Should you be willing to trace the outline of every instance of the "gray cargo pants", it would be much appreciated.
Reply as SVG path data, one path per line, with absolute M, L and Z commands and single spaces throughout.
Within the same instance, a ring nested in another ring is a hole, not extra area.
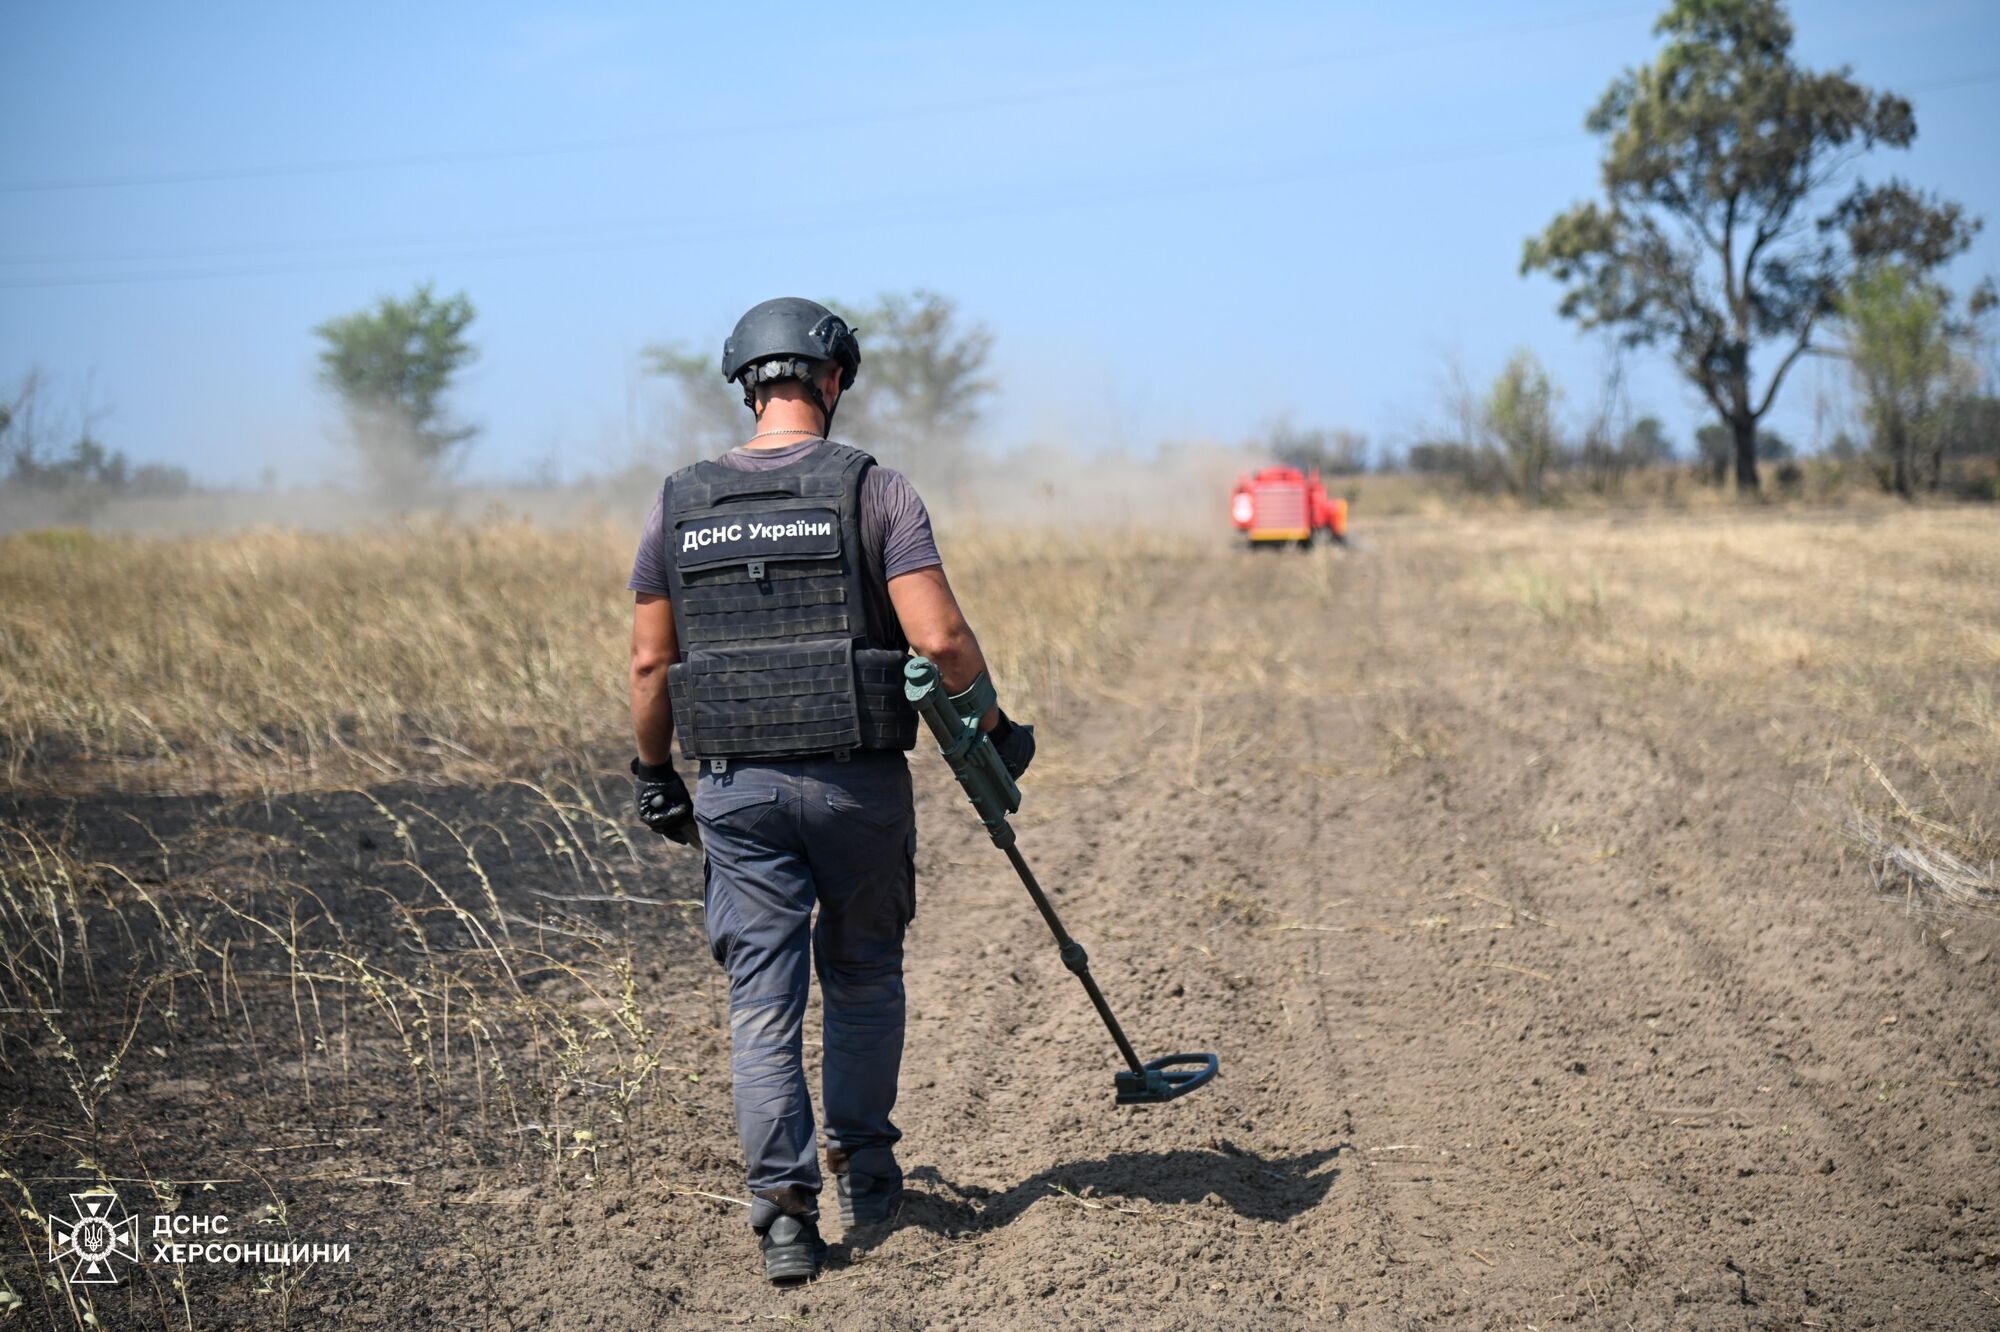
M 843 762 L 828 758 L 765 762 L 731 761 L 720 775 L 703 764 L 693 802 L 706 849 L 705 909 L 712 951 L 729 976 L 734 1106 L 752 1197 L 751 1226 L 762 1231 L 783 1211 L 816 1216 L 821 1177 L 801 1053 L 809 941 L 824 1006 L 822 1093 L 828 1156 L 876 1177 L 897 1175 L 893 1149 L 901 1134 L 889 1118 L 896 1098 L 905 1024 L 902 954 L 905 930 L 914 912 L 914 815 L 909 768 L 901 752 L 862 751 Z

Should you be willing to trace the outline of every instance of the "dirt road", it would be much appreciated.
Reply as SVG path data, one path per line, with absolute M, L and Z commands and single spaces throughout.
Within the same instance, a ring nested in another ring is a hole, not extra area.
M 789 1321 L 819 1327 L 2000 1327 L 2000 930 L 1909 915 L 1881 902 L 1813 797 L 1838 746 L 1799 711 L 1720 712 L 1687 680 L 1617 676 L 1573 661 L 1560 634 L 1506 633 L 1438 606 L 1438 551 L 1391 540 L 1346 559 L 1237 556 L 1189 563 L 1141 611 L 1131 672 L 1047 719 L 1021 840 L 1143 1051 L 1219 1050 L 1224 1074 L 1213 1087 L 1164 1109 L 1112 1107 L 1113 1053 L 1022 894 L 933 759 L 922 755 L 920 905 L 910 944 L 911 1027 L 900 1111 L 911 1194 L 899 1228 L 870 1244 L 836 1243 L 830 1272 L 807 1289 L 775 1293 L 756 1275 L 739 1205 L 720 983 L 690 920 L 616 909 L 653 958 L 637 991 L 675 1057 L 673 1109 L 632 1123 L 622 1163 L 589 1189 L 541 1190 L 459 1165 L 385 1184 L 333 1183 L 299 1195 L 299 1213 L 356 1222 L 368 1266 L 300 1292 L 294 1325 L 617 1328 Z M 662 900 L 694 894 L 695 870 L 660 853 L 646 887 Z

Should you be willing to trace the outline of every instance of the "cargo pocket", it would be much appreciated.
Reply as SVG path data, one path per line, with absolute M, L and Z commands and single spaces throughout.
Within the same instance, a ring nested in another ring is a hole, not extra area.
M 703 781 L 697 788 L 694 799 L 696 820 L 703 833 L 704 908 L 711 953 L 725 968 L 741 925 L 740 908 L 734 894 L 734 865 L 754 843 L 757 826 L 778 806 L 779 793 L 775 788 L 724 786 Z
M 715 890 L 716 883 L 713 859 L 703 856 L 703 914 L 711 955 L 717 963 L 727 967 L 731 933 L 729 925 L 730 913 L 725 905 L 716 901 Z
M 825 807 L 831 815 L 844 822 L 850 822 L 875 832 L 888 833 L 896 829 L 901 821 L 910 815 L 908 800 L 886 800 L 870 801 L 859 797 L 849 791 L 836 788 L 828 791 L 825 797 Z

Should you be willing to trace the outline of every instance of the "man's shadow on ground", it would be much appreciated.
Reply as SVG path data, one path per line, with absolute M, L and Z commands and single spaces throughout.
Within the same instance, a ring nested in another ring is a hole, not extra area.
M 891 1223 L 854 1232 L 833 1247 L 836 1263 L 871 1251 L 900 1229 L 916 1227 L 951 1240 L 994 1230 L 1011 1223 L 1037 1201 L 1073 1197 L 1087 1206 L 1129 1207 L 1132 1203 L 1197 1204 L 1212 1196 L 1236 1214 L 1251 1219 L 1282 1222 L 1312 1208 L 1329 1193 L 1342 1172 L 1333 1161 L 1352 1144 L 1342 1143 L 1293 1156 L 1264 1157 L 1223 1140 L 1210 1149 L 1179 1149 L 1161 1152 L 1126 1152 L 1054 1166 L 1002 1191 L 955 1183 L 928 1165 L 908 1172 L 903 1207 Z

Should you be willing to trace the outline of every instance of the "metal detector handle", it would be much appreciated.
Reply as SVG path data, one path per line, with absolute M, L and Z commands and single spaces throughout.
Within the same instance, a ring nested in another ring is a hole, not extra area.
M 1012 842 L 1006 816 L 1020 809 L 1020 790 L 978 721 L 996 704 L 997 694 L 984 671 L 961 694 L 947 695 L 939 668 L 926 657 L 914 656 L 905 663 L 905 696 L 924 719 L 936 739 L 941 752 L 996 844 Z

